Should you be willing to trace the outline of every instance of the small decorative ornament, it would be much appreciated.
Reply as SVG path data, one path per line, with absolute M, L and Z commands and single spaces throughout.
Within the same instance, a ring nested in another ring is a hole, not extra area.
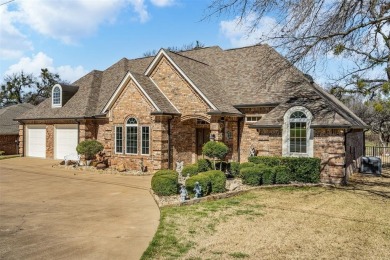
M 195 185 L 194 190 L 195 194 L 195 198 L 199 198 L 201 197 L 202 189 L 201 184 L 200 186 L 199 182 L 196 182 Z
M 249 157 L 257 156 L 256 155 L 256 149 L 251 145 L 249 153 Z
M 184 162 L 182 161 L 177 161 L 176 164 L 176 172 L 178 172 L 179 176 L 182 176 L 182 172 L 184 164 Z
M 185 202 L 186 199 L 188 195 L 188 193 L 184 185 L 182 185 L 180 191 L 180 196 L 181 202 Z

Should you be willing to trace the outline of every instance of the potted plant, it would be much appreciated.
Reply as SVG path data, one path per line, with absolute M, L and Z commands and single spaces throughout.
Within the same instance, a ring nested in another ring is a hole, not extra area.
M 79 143 L 76 148 L 76 151 L 80 154 L 84 155 L 86 161 L 86 165 L 89 166 L 91 162 L 94 158 L 97 153 L 101 152 L 104 148 L 102 144 L 96 140 L 86 140 Z

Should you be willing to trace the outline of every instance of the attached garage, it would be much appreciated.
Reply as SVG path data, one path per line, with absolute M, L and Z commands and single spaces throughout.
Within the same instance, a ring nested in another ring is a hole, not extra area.
M 76 148 L 78 144 L 78 125 L 76 124 L 73 124 L 69 125 L 55 125 L 54 142 L 54 158 L 57 159 L 63 159 L 67 155 L 76 153 Z
M 44 125 L 27 125 L 26 128 L 26 155 L 32 157 L 46 158 L 46 126 Z

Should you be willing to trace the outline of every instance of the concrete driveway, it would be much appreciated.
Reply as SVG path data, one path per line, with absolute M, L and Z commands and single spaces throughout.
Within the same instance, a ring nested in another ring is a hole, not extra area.
M 139 259 L 153 237 L 159 222 L 159 210 L 149 192 L 151 176 L 125 176 L 106 174 L 88 173 L 51 167 L 58 161 L 50 160 L 23 158 L 0 160 L 0 259 Z

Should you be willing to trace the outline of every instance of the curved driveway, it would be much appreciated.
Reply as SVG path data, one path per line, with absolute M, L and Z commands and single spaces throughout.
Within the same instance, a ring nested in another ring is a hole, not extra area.
M 139 259 L 153 237 L 159 223 L 159 210 L 149 192 L 151 176 L 126 176 L 103 174 L 61 169 L 51 167 L 58 161 L 50 160 L 23 158 L 0 160 L 0 259 Z

